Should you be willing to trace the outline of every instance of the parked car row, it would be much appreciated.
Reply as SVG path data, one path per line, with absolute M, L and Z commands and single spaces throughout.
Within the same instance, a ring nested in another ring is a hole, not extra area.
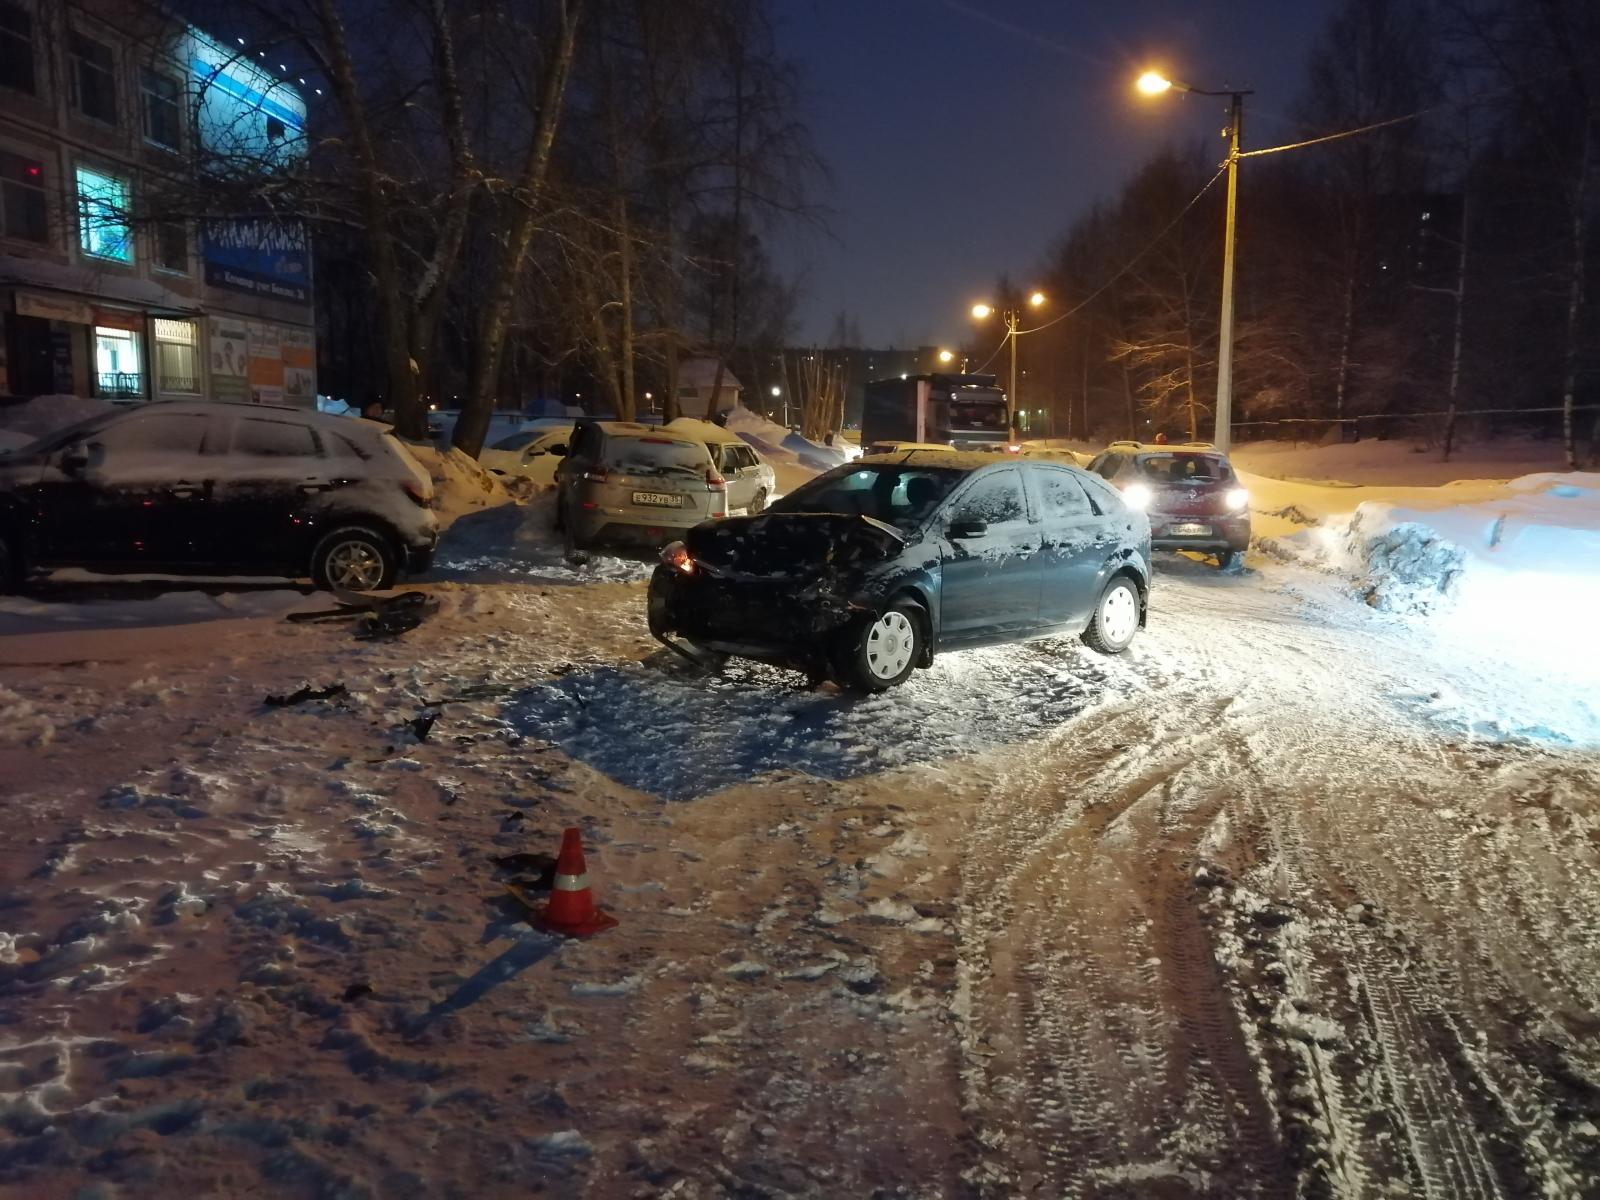
M 67 566 L 114 572 L 308 576 L 321 586 L 353 591 L 388 588 L 401 571 L 420 572 L 430 564 L 439 535 L 430 476 L 386 427 L 373 421 L 269 405 L 159 402 L 97 415 L 0 457 L 0 585 L 17 585 L 33 570 Z

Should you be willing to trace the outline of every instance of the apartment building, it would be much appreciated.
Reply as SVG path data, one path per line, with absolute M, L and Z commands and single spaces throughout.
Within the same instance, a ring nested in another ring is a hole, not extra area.
M 72 394 L 124 402 L 204 398 L 315 405 L 315 348 L 310 246 L 303 225 L 253 216 L 243 220 L 218 207 L 216 181 L 226 174 L 235 195 L 254 169 L 265 175 L 305 150 L 306 105 L 303 93 L 242 42 L 227 45 L 148 0 L 0 0 L 0 395 Z

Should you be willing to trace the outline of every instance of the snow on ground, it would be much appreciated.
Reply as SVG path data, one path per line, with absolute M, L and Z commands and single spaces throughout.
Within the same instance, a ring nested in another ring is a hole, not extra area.
M 447 444 L 441 447 L 426 443 L 402 442 L 406 449 L 423 467 L 432 478 L 441 525 L 448 526 L 464 515 L 497 507 L 508 503 L 511 499 L 500 479 L 462 451 Z
M 1366 440 L 1348 443 L 1253 442 L 1234 446 L 1230 456 L 1237 466 L 1252 474 L 1339 486 L 1365 485 L 1431 487 L 1468 479 L 1504 479 L 1565 469 L 1559 441 L 1508 437 L 1488 442 L 1463 440 L 1455 449 L 1449 462 L 1442 461 L 1439 447 L 1429 441 L 1413 439 Z
M 185 638 L 114 626 L 74 653 L 69 634 L 3 636 L 63 650 L 0 670 L 0 781 L 11 829 L 0 855 L 0 1186 L 25 1194 L 459 1195 L 635 1196 L 1590 1196 L 1600 1184 L 1600 753 L 1504 724 L 1457 723 L 1455 713 L 1499 713 L 1509 692 L 1535 725 L 1566 704 L 1560 685 L 1412 615 L 1363 606 L 1346 577 L 1258 554 L 1240 575 L 1163 555 L 1150 624 L 1127 656 L 1108 661 L 1065 639 L 944 656 L 899 693 L 869 698 L 800 690 L 798 676 L 737 663 L 720 676 L 694 675 L 644 631 L 642 564 L 599 554 L 584 568 L 564 563 L 538 499 L 464 514 L 440 546 L 439 615 L 396 642 L 357 642 L 344 624 L 288 625 L 272 610 L 184 626 Z M 589 941 L 559 942 L 529 928 L 503 881 L 533 882 L 569 823 L 585 829 L 591 882 L 620 927 Z M 337 683 L 344 692 L 275 707 L 265 697 Z M 90 607 L 70 590 L 32 602 Z

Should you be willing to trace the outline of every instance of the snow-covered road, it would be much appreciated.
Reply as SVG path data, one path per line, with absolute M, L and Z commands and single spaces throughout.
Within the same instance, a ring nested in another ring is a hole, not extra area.
M 434 585 L 443 612 L 402 643 L 354 643 L 339 626 L 289 626 L 268 618 L 197 625 L 187 644 L 97 641 L 101 662 L 0 669 L 0 779 L 13 832 L 0 848 L 0 1184 L 47 1196 L 102 1182 L 127 1194 L 749 1196 L 1589 1196 L 1600 1188 L 1600 765 L 1587 706 L 1556 681 L 1355 604 L 1329 576 L 1264 560 L 1241 577 L 1166 558 L 1149 629 L 1122 660 L 1062 640 L 948 656 L 897 694 L 865 700 L 800 690 L 793 675 L 740 666 L 713 682 L 686 673 L 645 636 L 637 570 L 605 564 L 590 578 L 553 562 L 532 574 L 475 553 L 459 581 Z M 623 923 L 593 942 L 557 944 L 522 925 L 492 855 L 551 852 L 565 824 L 584 826 L 600 900 Z M 344 696 L 266 709 L 263 694 L 341 681 Z M 425 710 L 439 719 L 421 743 L 404 724 Z

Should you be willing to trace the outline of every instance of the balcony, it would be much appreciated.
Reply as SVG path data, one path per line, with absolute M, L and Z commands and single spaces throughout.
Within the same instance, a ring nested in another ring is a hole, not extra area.
M 142 372 L 110 372 L 97 375 L 97 393 L 102 398 L 115 400 L 142 399 L 145 395 Z

